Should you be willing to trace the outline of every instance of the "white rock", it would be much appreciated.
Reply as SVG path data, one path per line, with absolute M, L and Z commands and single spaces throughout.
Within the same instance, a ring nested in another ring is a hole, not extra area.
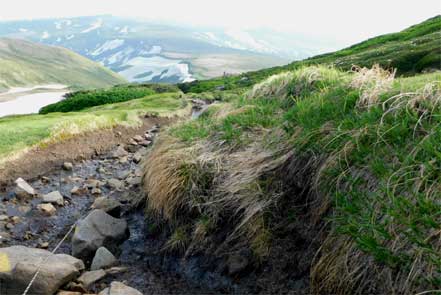
M 42 197 L 43 201 L 43 202 L 48 203 L 56 204 L 62 206 L 64 205 L 64 199 L 60 192 L 58 191 L 54 191 L 50 193 L 45 195 Z
M 20 246 L 15 246 L 6 248 L 0 248 L 0 280 L 2 283 L 1 288 L 2 294 L 22 294 L 25 288 L 31 280 L 38 268 L 41 266 L 38 278 L 31 287 L 29 294 L 42 294 L 49 295 L 53 294 L 63 285 L 76 278 L 85 267 L 82 261 L 71 256 L 63 254 L 52 254 L 48 251 L 41 249 L 37 249 Z M 41 263 L 46 259 L 45 263 Z
M 105 289 L 98 294 L 99 295 L 143 295 L 142 293 L 135 289 L 125 285 L 124 283 L 113 281 L 115 282 L 112 282 L 110 287 Z

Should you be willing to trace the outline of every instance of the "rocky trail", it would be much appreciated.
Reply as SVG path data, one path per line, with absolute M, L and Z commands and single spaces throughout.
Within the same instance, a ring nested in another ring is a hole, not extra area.
M 38 274 L 27 294 L 53 294 L 68 295 L 91 294 L 208 294 L 205 290 L 190 285 L 176 273 L 163 271 L 152 265 L 152 261 L 161 259 L 154 246 L 155 242 L 147 233 L 143 209 L 139 208 L 138 201 L 142 195 L 140 186 L 142 174 L 140 166 L 140 161 L 161 128 L 158 124 L 129 139 L 128 143 L 121 143 L 108 152 L 97 155 L 91 159 L 72 163 L 67 162 L 47 175 L 26 181 L 19 178 L 14 184 L 7 187 L 0 195 L 0 294 L 14 295 L 23 293 L 37 271 Z M 50 254 L 55 248 L 57 253 Z

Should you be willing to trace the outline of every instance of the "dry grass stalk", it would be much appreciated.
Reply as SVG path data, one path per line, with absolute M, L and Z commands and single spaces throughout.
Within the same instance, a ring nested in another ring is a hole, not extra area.
M 350 85 L 354 88 L 359 89 L 361 93 L 359 100 L 357 102 L 357 106 L 360 108 L 371 108 L 371 107 L 379 104 L 380 95 L 390 90 L 393 84 L 396 72 L 396 70 L 390 71 L 382 69 L 377 63 L 371 69 L 365 68 L 361 68 L 355 73 Z

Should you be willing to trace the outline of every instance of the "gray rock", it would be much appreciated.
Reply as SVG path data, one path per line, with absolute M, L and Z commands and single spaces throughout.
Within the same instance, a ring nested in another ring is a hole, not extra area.
M 130 171 L 126 170 L 122 170 L 124 171 L 119 171 L 116 173 L 116 177 L 120 180 L 124 180 L 125 179 L 130 175 Z
M 134 162 L 137 163 L 141 162 L 142 158 L 146 155 L 147 151 L 147 149 L 145 148 L 143 148 L 139 150 L 134 154 L 133 159 Z
M 36 191 L 23 179 L 22 178 L 18 178 L 15 182 L 16 183 L 16 187 L 15 192 L 16 193 L 18 197 L 24 198 L 29 197 L 34 197 L 32 196 L 36 195 Z
M 128 155 L 128 153 L 122 146 L 118 146 L 113 152 L 111 156 L 113 158 L 120 158 L 124 157 Z
M 42 196 L 43 202 L 48 203 L 56 204 L 61 206 L 64 205 L 64 199 L 60 192 L 58 191 L 54 191 L 52 192 Z
M 123 184 L 120 180 L 114 178 L 107 180 L 107 186 L 112 189 L 122 189 L 120 188 L 124 185 Z
M 152 141 L 146 140 L 144 140 L 139 143 L 139 144 L 145 147 L 147 147 L 151 145 Z
M 137 135 L 133 137 L 133 140 L 139 143 L 140 142 L 144 140 L 144 138 L 142 136 L 138 135 Z
M 142 184 L 141 183 L 141 179 L 143 178 L 139 177 L 130 177 L 126 179 L 126 181 L 129 185 L 134 186 Z
M 54 215 L 56 213 L 56 209 L 52 204 L 48 203 L 49 204 L 39 204 L 37 207 L 40 211 L 44 213 L 45 215 L 50 216 Z
M 65 164 L 64 162 L 62 168 L 67 171 L 72 171 L 73 169 L 73 164 L 69 162 L 65 162 Z
M 29 294 L 38 294 L 47 295 L 54 294 L 60 287 L 78 276 L 85 267 L 82 261 L 71 256 L 63 254 L 52 254 L 48 251 L 20 246 L 15 246 L 6 248 L 0 248 L 0 280 L 2 284 L 1 294 L 10 295 L 21 294 L 31 280 L 38 268 L 41 266 L 38 278 L 33 284 L 30 290 Z
M 100 269 L 99 270 L 89 271 L 82 274 L 77 280 L 80 283 L 87 289 L 93 284 L 106 276 L 106 272 L 104 270 Z
M 119 217 L 121 209 L 121 204 L 119 201 L 105 197 L 98 197 L 94 202 L 91 207 L 93 209 L 100 209 L 109 214 L 115 217 Z
M 135 289 L 125 285 L 124 283 L 113 281 L 115 282 L 112 282 L 110 287 L 105 289 L 98 294 L 99 295 L 143 295 L 142 293 Z
M 91 265 L 91 270 L 95 270 L 104 269 L 111 267 L 117 264 L 117 260 L 113 254 L 108 250 L 104 247 L 100 247 L 96 252 Z
M 118 219 L 111 216 L 102 210 L 94 209 L 85 219 L 78 221 L 75 232 L 72 238 L 72 250 L 73 256 L 87 260 L 91 258 L 99 247 L 105 246 L 106 248 L 111 249 L 116 248 L 117 244 L 128 237 L 128 231 L 127 222 L 122 219 Z

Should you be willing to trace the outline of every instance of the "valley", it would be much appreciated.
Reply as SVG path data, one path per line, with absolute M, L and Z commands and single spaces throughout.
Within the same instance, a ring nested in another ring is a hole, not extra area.
M 338 51 L 309 57 L 308 51 L 293 52 L 263 40 L 264 31 L 248 33 L 252 38 L 240 31 L 192 30 L 118 19 L 108 16 L 9 22 L 8 27 L 0 25 L 0 35 L 18 34 L 49 44 L 57 42 L 114 70 L 116 75 L 94 62 L 86 63 L 101 75 L 99 80 L 78 73 L 82 88 L 58 75 L 26 85 L 9 81 L 0 98 L 0 294 L 110 295 L 173 294 L 433 294 L 441 289 L 440 197 L 441 73 L 441 15 L 395 33 L 379 36 Z M 24 103 L 20 110 L 37 110 L 28 100 L 38 101 L 38 113 L 1 117 L 9 103 Z M 291 64 L 273 62 L 290 56 Z M 62 101 L 57 95 L 69 91 Z M 84 70 L 73 63 L 68 68 Z M 20 40 L 28 47 L 35 43 Z M 304 59 L 293 62 L 293 55 Z

